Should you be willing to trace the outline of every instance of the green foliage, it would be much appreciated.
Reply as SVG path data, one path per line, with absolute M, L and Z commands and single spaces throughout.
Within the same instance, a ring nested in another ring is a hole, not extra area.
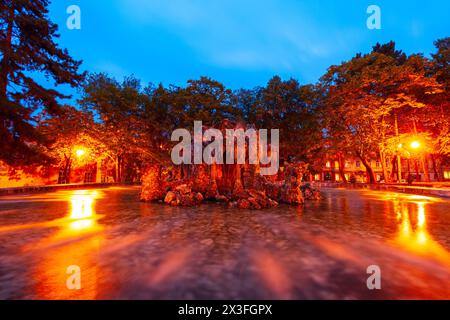
M 66 97 L 54 89 L 46 89 L 33 79 L 33 74 L 38 73 L 43 74 L 47 80 L 52 79 L 56 85 L 68 84 L 75 88 L 82 79 L 82 75 L 78 74 L 79 62 L 72 59 L 66 50 L 59 48 L 53 40 L 58 37 L 57 26 L 48 19 L 48 0 L 27 1 L 21 0 L 1 0 L 0 5 L 0 50 L 1 54 L 0 67 L 0 140 L 2 144 L 0 151 L 0 159 L 11 165 L 26 164 L 48 161 L 48 157 L 40 152 L 39 145 L 49 142 L 36 130 L 36 123 L 44 117 L 56 115 L 60 112 L 60 106 L 57 100 Z

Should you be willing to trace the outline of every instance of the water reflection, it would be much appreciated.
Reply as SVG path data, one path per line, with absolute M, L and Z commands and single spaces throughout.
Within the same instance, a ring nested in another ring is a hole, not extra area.
M 449 254 L 450 240 L 448 231 L 450 202 L 421 196 L 369 191 L 326 190 L 326 200 L 306 202 L 304 207 L 281 206 L 269 210 L 251 211 L 230 209 L 223 205 L 206 204 L 200 207 L 186 208 L 175 208 L 154 203 L 139 203 L 137 188 L 119 189 L 112 188 L 103 190 L 64 191 L 27 197 L 20 203 L 21 195 L 3 202 L 0 197 L 0 260 L 0 298 L 81 299 L 209 299 L 253 299 L 294 298 L 299 299 L 372 298 L 449 298 L 448 289 L 443 286 L 450 274 Z M 379 265 L 383 271 L 383 290 L 377 293 L 368 290 L 365 283 L 366 267 L 372 264 Z M 81 270 L 81 290 L 70 290 L 66 288 L 67 266 L 78 265 Z
M 93 216 L 93 204 L 95 199 L 98 198 L 98 191 L 79 191 L 74 193 L 74 194 L 70 196 L 71 206 L 71 213 L 70 217 L 73 219 L 81 219 Z
M 60 220 L 60 229 L 53 235 L 39 242 L 35 248 L 42 250 L 43 255 L 34 273 L 37 286 L 37 294 L 39 299 L 95 299 L 98 292 L 98 281 L 100 273 L 97 263 L 97 255 L 104 237 L 102 233 L 103 227 L 96 221 L 100 218 L 96 213 L 95 208 L 96 200 L 101 198 L 101 192 L 95 190 L 73 191 L 68 196 L 69 210 L 67 218 Z M 79 266 L 81 270 L 81 290 L 71 290 L 66 287 L 66 281 L 69 276 L 67 268 L 73 265 Z
M 95 227 L 94 206 L 94 201 L 99 198 L 99 192 L 95 190 L 93 191 L 81 191 L 75 192 L 70 196 L 71 208 L 70 215 L 70 219 L 76 220 L 72 222 L 70 224 L 71 229 L 78 231 L 85 229 L 91 228 Z
M 392 193 L 386 193 L 382 195 L 383 199 L 392 203 L 397 225 L 397 233 L 393 240 L 388 241 L 404 250 L 436 259 L 446 264 L 450 265 L 450 255 L 445 248 L 439 242 L 435 241 L 427 229 L 427 206 L 435 202 L 439 202 L 440 199 L 416 195 L 408 195 Z M 386 210 L 384 215 L 390 215 L 392 210 Z

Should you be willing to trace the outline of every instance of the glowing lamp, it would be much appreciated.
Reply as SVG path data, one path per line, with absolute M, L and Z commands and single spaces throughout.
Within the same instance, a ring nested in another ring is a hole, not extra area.
M 76 149 L 76 153 L 77 157 L 81 157 L 85 155 L 86 151 L 82 149 L 78 149 L 77 151 Z
M 417 149 L 420 147 L 420 143 L 417 141 L 413 141 L 410 146 L 412 147 L 410 148 Z

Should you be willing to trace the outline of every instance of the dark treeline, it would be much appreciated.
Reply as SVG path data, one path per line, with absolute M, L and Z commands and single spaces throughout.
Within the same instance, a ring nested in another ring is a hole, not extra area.
M 310 173 L 319 172 L 328 157 L 337 158 L 342 171 L 346 157 L 358 158 L 365 167 L 371 182 L 376 182 L 370 159 L 377 159 L 382 162 L 385 181 L 398 181 L 399 157 L 417 158 L 423 163 L 431 159 L 436 168 L 446 163 L 450 154 L 449 62 L 450 38 L 437 40 L 431 58 L 418 54 L 407 55 L 395 47 L 395 43 L 376 44 L 368 54 L 357 53 L 352 59 L 331 67 L 316 84 L 301 84 L 295 79 L 282 80 L 278 75 L 269 80 L 266 86 L 232 91 L 219 82 L 207 77 L 188 81 L 185 87 L 156 85 L 142 86 L 140 80 L 130 76 L 120 81 L 105 74 L 81 74 L 78 70 L 81 62 L 75 61 L 54 43 L 57 28 L 48 18 L 47 1 L 11 1 L 1 0 L 0 5 L 0 47 L 1 51 L 0 70 L 0 160 L 13 167 L 33 168 L 37 165 L 57 166 L 68 173 L 76 163 L 75 150 L 81 146 L 90 150 L 89 156 L 92 160 L 101 158 L 113 165 L 115 181 L 138 181 L 142 167 L 149 163 L 169 163 L 172 130 L 179 128 L 191 128 L 194 121 L 202 121 L 205 126 L 219 126 L 225 119 L 254 125 L 258 128 L 279 129 L 281 158 L 307 162 Z M 42 73 L 57 84 L 68 84 L 81 90 L 82 95 L 76 106 L 60 105 L 59 100 L 65 97 L 53 89 L 46 89 L 32 79 L 32 72 Z M 419 139 L 424 142 L 420 153 L 405 147 L 411 139 Z
M 192 128 L 195 121 L 202 121 L 206 127 L 220 127 L 224 120 L 251 124 L 258 128 L 280 128 L 282 154 L 287 157 L 294 157 L 298 160 L 311 162 L 323 146 L 323 135 L 319 110 L 319 95 L 315 87 L 310 85 L 302 86 L 295 80 L 284 81 L 277 76 L 272 78 L 266 87 L 259 87 L 252 90 L 241 89 L 233 92 L 218 82 L 202 76 L 199 80 L 190 80 L 186 87 L 171 86 L 166 88 L 161 85 L 142 88 L 139 80 L 129 77 L 120 83 L 104 74 L 93 74 L 87 77 L 83 98 L 79 101 L 82 111 L 93 116 L 88 128 L 78 129 L 81 131 L 95 127 L 101 127 L 102 134 L 96 134 L 97 138 L 107 134 L 104 140 L 114 143 L 107 148 L 116 151 L 115 155 L 120 158 L 133 157 L 133 159 L 140 157 L 144 161 L 167 161 L 173 144 L 170 140 L 173 130 L 180 128 Z

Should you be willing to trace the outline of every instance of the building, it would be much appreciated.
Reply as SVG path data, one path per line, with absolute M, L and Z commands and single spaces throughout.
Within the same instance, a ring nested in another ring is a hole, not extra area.
M 346 180 L 350 182 L 365 183 L 369 182 L 369 178 L 365 167 L 359 159 L 346 159 L 344 167 L 344 173 Z M 314 181 L 327 182 L 343 182 L 339 166 L 339 161 L 332 158 L 326 161 L 321 171 L 312 176 Z M 402 159 L 401 163 L 402 181 L 407 182 L 409 175 L 413 178 L 415 182 L 422 182 L 426 180 L 423 168 L 424 165 L 417 160 L 406 159 Z M 430 158 L 427 162 L 429 182 L 442 181 L 450 181 L 450 166 L 446 165 L 437 166 Z M 383 168 L 380 160 L 372 159 L 370 163 L 375 175 L 376 180 L 379 182 L 384 182 Z M 388 174 L 391 175 L 392 167 L 388 164 Z
M 111 171 L 101 161 L 89 163 L 71 169 L 68 178 L 64 171 L 56 166 L 47 168 L 39 167 L 34 167 L 31 169 L 15 169 L 7 165 L 0 161 L 0 188 L 8 188 L 32 186 L 38 186 L 62 184 L 73 183 L 113 182 L 113 180 Z
M 357 182 L 361 183 L 369 181 L 368 180 L 366 169 L 360 160 L 350 159 L 345 160 L 344 170 L 344 174 L 347 181 Z M 323 167 L 321 172 L 314 175 L 314 181 L 331 182 L 343 182 L 339 167 L 339 162 L 336 160 L 329 160 L 325 162 L 325 166 Z M 381 181 L 383 177 L 383 172 L 382 167 L 380 162 L 376 160 L 372 160 L 371 167 L 373 168 L 377 181 Z

